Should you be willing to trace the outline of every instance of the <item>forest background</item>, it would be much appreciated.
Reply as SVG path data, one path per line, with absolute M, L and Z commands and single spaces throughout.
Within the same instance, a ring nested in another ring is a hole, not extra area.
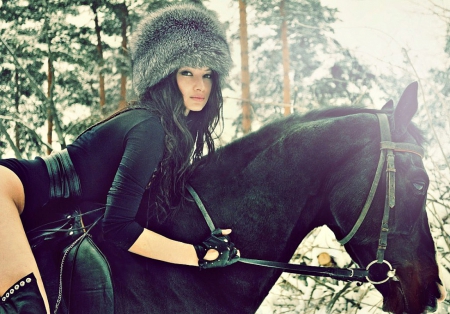
M 396 0 L 392 1 L 344 0 L 198 0 L 191 1 L 217 12 L 226 27 L 235 63 L 228 85 L 224 87 L 225 107 L 225 128 L 216 141 L 221 145 L 255 130 L 275 117 L 335 106 L 350 105 L 379 108 L 389 99 L 397 101 L 404 88 L 412 81 L 419 81 L 419 112 L 414 120 L 426 133 L 428 141 L 425 162 L 430 179 L 427 209 L 433 234 L 442 263 L 442 277 L 450 288 L 450 9 L 450 0 Z M 88 126 L 124 105 L 133 98 L 127 48 L 130 34 L 145 14 L 169 3 L 183 1 L 153 0 L 29 0 L 2 0 L 0 10 L 0 157 L 30 158 L 63 148 Z M 283 274 L 257 313 L 381 313 L 381 295 L 371 286 Z M 353 264 L 327 227 L 315 229 L 303 242 L 291 262 L 317 265 L 325 263 L 319 256 L 328 256 L 341 268 Z M 418 20 L 416 28 L 404 29 L 395 24 L 397 15 Z M 382 15 L 387 20 L 378 26 L 362 26 L 366 20 Z M 355 17 L 348 6 L 360 7 L 365 14 Z M 449 313 L 450 304 L 447 299 L 440 307 L 439 313 Z M 346 18 L 360 21 L 359 25 L 345 25 Z M 405 40 L 406 34 L 418 37 L 415 43 Z

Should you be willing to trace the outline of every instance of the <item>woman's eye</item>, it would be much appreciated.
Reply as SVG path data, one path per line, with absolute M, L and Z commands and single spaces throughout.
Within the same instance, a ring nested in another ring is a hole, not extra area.
M 181 71 L 180 74 L 184 76 L 191 76 L 192 75 L 190 71 L 184 70 L 186 71 Z
M 210 74 L 206 74 L 205 73 L 204 78 L 211 79 L 212 75 L 209 73 Z

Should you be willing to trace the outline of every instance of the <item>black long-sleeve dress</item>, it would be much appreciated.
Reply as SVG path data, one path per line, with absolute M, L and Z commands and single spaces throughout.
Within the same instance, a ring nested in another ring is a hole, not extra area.
M 121 248 L 128 249 L 134 243 L 143 231 L 143 227 L 138 224 L 135 219 L 145 189 L 163 156 L 164 146 L 164 132 L 159 119 L 146 110 L 135 109 L 124 112 L 107 121 L 96 126 L 83 134 L 71 144 L 67 146 L 67 151 L 79 180 L 79 190 L 77 194 L 63 196 L 79 201 L 101 202 L 106 204 L 106 209 L 103 221 L 103 232 L 105 238 L 112 241 Z M 23 183 L 25 194 L 25 206 L 22 216 L 22 220 L 33 219 L 33 215 L 36 210 L 46 204 L 51 198 L 50 188 L 51 184 L 46 162 L 42 158 L 38 157 L 32 160 L 2 159 L 0 163 L 15 172 Z

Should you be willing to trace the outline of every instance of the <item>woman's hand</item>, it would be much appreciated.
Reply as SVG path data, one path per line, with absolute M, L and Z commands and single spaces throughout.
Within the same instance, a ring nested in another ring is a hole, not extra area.
M 217 229 L 212 232 L 210 237 L 202 243 L 198 245 L 194 245 L 195 250 L 199 259 L 199 265 L 201 269 L 206 269 L 210 268 L 223 267 L 233 264 L 239 260 L 239 252 L 231 241 L 228 235 L 231 233 L 231 229 Z
M 207 261 L 211 261 L 217 259 L 219 256 L 219 252 L 215 249 L 208 249 L 205 256 L 202 258 Z M 225 236 L 230 234 L 233 231 L 230 229 L 220 229 L 222 233 L 220 234 Z M 217 228 L 216 230 L 218 230 Z

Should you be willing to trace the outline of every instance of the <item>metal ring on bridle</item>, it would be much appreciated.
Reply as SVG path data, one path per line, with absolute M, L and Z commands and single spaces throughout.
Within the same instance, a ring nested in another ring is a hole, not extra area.
M 347 270 L 351 271 L 351 273 L 349 277 L 353 277 L 354 275 L 354 270 L 351 268 L 347 268 Z
M 384 263 L 389 267 L 389 271 L 387 273 L 387 278 L 381 281 L 372 281 L 369 277 L 369 276 L 370 275 L 366 276 L 367 281 L 375 285 L 384 283 L 391 279 L 395 279 L 396 271 L 396 270 L 392 268 L 392 266 L 388 261 L 384 260 L 383 261 L 382 263 Z M 370 267 L 375 264 L 378 263 L 378 260 L 375 260 L 373 261 L 367 265 L 366 270 L 369 271 Z

